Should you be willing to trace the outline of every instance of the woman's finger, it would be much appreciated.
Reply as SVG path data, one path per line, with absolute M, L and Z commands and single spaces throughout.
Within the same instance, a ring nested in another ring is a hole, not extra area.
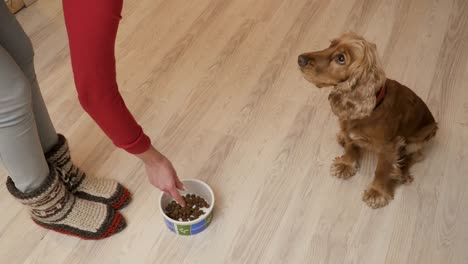
M 184 207 L 185 206 L 185 202 L 184 200 L 179 193 L 176 188 L 171 189 L 173 190 L 169 190 L 170 195 L 182 206 Z
M 186 189 L 182 182 L 181 182 L 177 176 L 176 175 L 176 179 L 175 180 L 177 189 L 184 191 L 186 191 Z

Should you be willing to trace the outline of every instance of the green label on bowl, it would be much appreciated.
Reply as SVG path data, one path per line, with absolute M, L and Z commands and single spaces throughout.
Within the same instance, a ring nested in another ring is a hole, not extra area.
M 190 229 L 190 225 L 177 225 L 177 229 L 179 234 L 181 235 L 185 235 L 187 236 L 191 235 Z

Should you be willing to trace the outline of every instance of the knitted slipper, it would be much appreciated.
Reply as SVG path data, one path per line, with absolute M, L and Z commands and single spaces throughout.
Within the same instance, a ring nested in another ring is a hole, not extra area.
M 56 169 L 51 167 L 51 172 L 45 181 L 39 188 L 32 192 L 28 193 L 23 193 L 16 188 L 11 178 L 8 177 L 6 186 L 10 193 L 23 204 L 29 207 L 31 216 L 34 222 L 40 226 L 57 232 L 78 237 L 84 239 L 96 240 L 106 238 L 123 230 L 126 226 L 126 222 L 122 215 L 107 205 L 82 199 L 76 197 L 67 190 L 64 185 L 59 179 Z
M 131 199 L 131 195 L 127 188 L 114 180 L 99 178 L 88 176 L 82 171 L 74 165 L 71 159 L 69 147 L 66 139 L 63 135 L 59 134 L 59 141 L 52 149 L 45 154 L 47 161 L 58 168 L 60 177 L 69 191 L 70 191 L 78 197 L 88 200 L 106 204 L 117 210 L 121 209 L 130 203 Z

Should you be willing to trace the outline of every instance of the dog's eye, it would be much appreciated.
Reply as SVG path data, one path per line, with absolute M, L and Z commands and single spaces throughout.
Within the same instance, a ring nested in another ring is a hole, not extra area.
M 341 54 L 337 56 L 336 59 L 337 63 L 341 65 L 344 65 L 345 63 L 345 56 L 342 54 Z

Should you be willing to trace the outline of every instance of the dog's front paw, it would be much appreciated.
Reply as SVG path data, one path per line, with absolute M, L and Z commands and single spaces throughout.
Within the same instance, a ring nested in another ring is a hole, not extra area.
M 386 206 L 392 199 L 391 195 L 385 194 L 372 187 L 369 187 L 368 189 L 364 191 L 363 198 L 362 198 L 365 203 L 370 207 L 374 209 L 377 209 Z
M 347 179 L 353 176 L 357 173 L 359 165 L 355 162 L 348 162 L 342 157 L 336 157 L 333 162 L 331 166 L 331 175 L 342 179 Z

